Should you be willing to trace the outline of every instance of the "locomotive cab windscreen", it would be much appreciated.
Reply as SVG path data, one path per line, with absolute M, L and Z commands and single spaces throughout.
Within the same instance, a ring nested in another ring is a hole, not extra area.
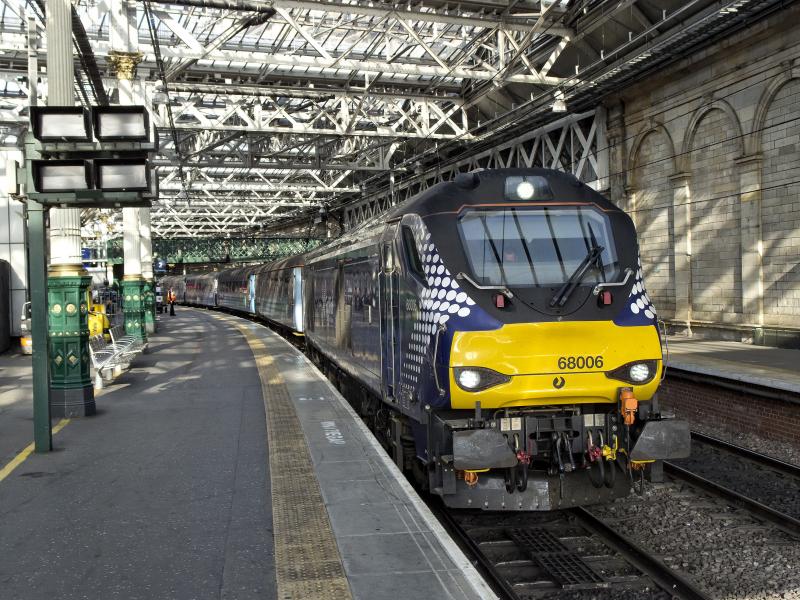
M 577 286 L 617 281 L 621 272 L 609 219 L 596 207 L 547 205 L 465 210 L 459 217 L 458 226 L 472 278 L 481 285 L 512 290 L 518 295 L 531 296 L 538 310 L 557 309 L 566 306 L 577 306 L 569 302 Z

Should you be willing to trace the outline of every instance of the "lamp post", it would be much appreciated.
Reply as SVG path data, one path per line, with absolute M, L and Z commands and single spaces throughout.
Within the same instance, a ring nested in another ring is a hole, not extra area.
M 50 450 L 50 414 L 46 414 L 46 394 L 37 385 L 46 379 L 47 369 L 38 364 L 43 356 L 51 374 L 50 413 L 56 416 L 78 416 L 94 414 L 95 408 L 89 368 L 87 291 L 90 278 L 80 273 L 66 273 L 63 267 L 50 279 L 48 292 L 49 310 L 41 310 L 45 303 L 38 300 L 46 288 L 43 277 L 38 277 L 40 257 L 45 256 L 43 207 L 111 207 L 127 209 L 149 205 L 154 193 L 149 156 L 156 145 L 150 141 L 151 131 L 148 112 L 142 106 L 116 107 L 93 107 L 91 114 L 81 107 L 63 106 L 31 107 L 31 127 L 25 141 L 26 164 L 18 179 L 25 181 L 25 191 L 29 201 L 29 237 L 31 249 L 31 292 L 33 309 L 35 384 L 34 401 L 37 450 Z M 42 351 L 45 345 L 37 335 L 44 323 L 49 323 L 49 354 Z

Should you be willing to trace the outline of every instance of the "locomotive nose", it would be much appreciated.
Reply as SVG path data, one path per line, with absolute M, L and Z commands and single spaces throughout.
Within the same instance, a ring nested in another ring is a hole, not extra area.
M 456 332 L 451 349 L 450 374 L 451 406 L 455 408 L 472 408 L 478 400 L 484 408 L 600 402 L 617 403 L 620 387 L 632 387 L 637 398 L 648 401 L 656 391 L 662 368 L 661 346 L 656 328 L 652 326 L 619 326 L 607 321 L 585 322 L 533 323 L 507 324 L 498 330 Z M 492 385 L 471 387 L 466 384 L 472 371 L 489 374 Z

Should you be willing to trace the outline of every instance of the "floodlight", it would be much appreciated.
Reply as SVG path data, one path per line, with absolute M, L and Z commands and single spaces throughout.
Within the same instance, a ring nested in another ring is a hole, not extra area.
M 149 141 L 149 114 L 143 105 L 114 105 L 112 106 L 92 106 L 92 122 L 94 126 L 95 136 L 99 141 Z
M 32 165 L 32 174 L 35 191 L 40 193 L 61 192 L 70 192 L 91 189 L 91 175 L 88 161 L 80 160 L 33 160 Z
M 561 113 L 567 111 L 567 107 L 565 101 L 565 94 L 559 90 L 554 93 L 554 101 L 551 108 L 553 112 Z
M 36 106 L 30 108 L 31 125 L 34 137 L 38 140 L 44 142 L 85 142 L 92 140 L 90 122 L 88 113 L 82 107 L 64 106 Z
M 105 191 L 150 191 L 150 169 L 146 159 L 95 159 L 94 166 L 96 187 Z

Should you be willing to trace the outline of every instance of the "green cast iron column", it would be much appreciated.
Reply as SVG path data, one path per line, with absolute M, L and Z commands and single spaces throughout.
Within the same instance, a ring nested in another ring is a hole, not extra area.
M 86 291 L 90 283 L 90 278 L 82 266 L 80 209 L 51 208 L 49 212 L 50 234 L 50 265 L 48 283 L 48 348 L 49 352 L 51 417 L 73 417 L 95 414 L 94 392 L 89 372 L 90 366 L 88 335 L 88 313 L 86 303 Z M 49 106 L 73 106 L 75 102 L 74 93 L 71 0 L 46 0 L 48 102 Z
M 74 270 L 69 272 L 63 268 L 56 272 L 51 271 L 51 275 L 48 280 L 48 300 L 49 312 L 48 327 L 51 394 L 50 392 L 51 416 L 67 418 L 94 415 L 96 410 L 90 370 L 87 292 L 92 278 Z
M 144 280 L 139 275 L 126 275 L 122 280 L 123 308 L 125 330 L 128 335 L 132 335 L 143 341 L 147 340 L 146 330 L 145 313 Z
M 144 301 L 144 320 L 146 333 L 152 333 L 156 331 L 156 312 L 155 294 L 154 289 L 155 287 L 153 279 L 144 279 L 142 288 Z

